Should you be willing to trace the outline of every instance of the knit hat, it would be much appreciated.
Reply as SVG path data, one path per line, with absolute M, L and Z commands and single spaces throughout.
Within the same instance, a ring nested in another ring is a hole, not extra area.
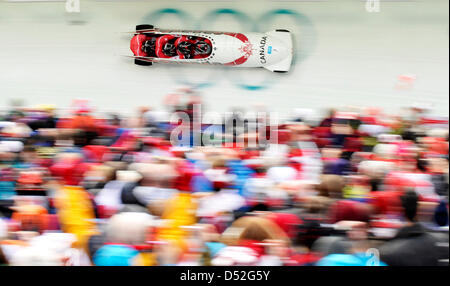
M 213 266 L 247 266 L 256 265 L 258 258 L 258 253 L 252 249 L 247 247 L 239 246 L 227 246 L 219 251 L 216 256 L 211 262 Z
M 295 215 L 290 213 L 281 213 L 273 212 L 266 217 L 271 220 L 277 224 L 291 239 L 295 237 L 296 237 L 298 229 L 298 225 L 302 223 L 301 219 Z
M 22 151 L 24 147 L 24 144 L 20 141 L 0 141 L 0 148 L 1 152 L 11 152 L 18 153 Z
M 60 177 L 63 182 L 67 185 L 77 185 L 82 181 L 84 172 L 87 171 L 88 167 L 87 165 L 83 163 L 81 158 L 61 158 L 53 165 L 50 168 L 51 173 L 55 176 Z
M 209 169 L 204 172 L 205 177 L 210 181 L 212 182 L 214 189 L 220 189 L 225 188 L 232 184 L 236 177 L 236 175 L 227 173 L 227 169 L 223 168 L 218 168 L 220 169 Z
M 370 212 L 369 205 L 367 204 L 356 201 L 345 200 L 341 200 L 336 202 L 331 206 L 330 213 L 330 217 L 331 223 L 333 223 L 345 220 L 356 221 L 368 222 L 370 217 Z
M 123 213 L 116 214 L 109 219 L 106 230 L 106 234 L 109 242 L 114 243 L 122 243 L 132 245 L 137 245 L 142 244 L 146 241 L 148 229 L 153 226 L 153 216 L 147 213 L 139 212 L 121 212 Z

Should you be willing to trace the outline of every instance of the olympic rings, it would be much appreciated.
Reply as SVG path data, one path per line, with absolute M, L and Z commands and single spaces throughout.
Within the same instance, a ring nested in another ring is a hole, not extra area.
M 226 8 L 216 9 L 209 12 L 199 19 L 195 19 L 188 13 L 182 10 L 174 8 L 165 8 L 150 13 L 144 16 L 141 23 L 148 23 L 160 28 L 159 23 L 166 17 L 175 15 L 182 23 L 182 29 L 209 30 L 222 16 L 229 16 L 241 27 L 241 31 L 266 32 L 272 28 L 271 25 L 276 22 L 276 18 L 283 17 L 293 20 L 295 26 L 292 28 L 297 31 L 301 30 L 302 37 L 297 38 L 294 31 L 294 51 L 293 65 L 297 62 L 302 62 L 310 55 L 315 48 L 316 44 L 316 33 L 315 28 L 311 20 L 305 15 L 299 12 L 288 9 L 281 9 L 271 10 L 258 17 L 256 20 L 243 12 L 238 10 Z M 187 78 L 189 77 L 179 66 L 171 68 L 170 74 L 174 76 L 176 81 L 181 84 L 197 88 L 205 88 L 213 85 L 224 76 L 221 74 L 225 73 L 225 77 L 231 80 L 237 87 L 248 90 L 260 90 L 268 88 L 276 83 L 282 76 L 265 72 L 252 72 L 252 80 L 247 81 L 244 76 L 248 74 L 245 69 L 235 68 L 225 68 L 217 66 L 213 69 L 208 69 L 208 76 L 192 79 Z M 162 26 L 164 29 L 169 27 Z

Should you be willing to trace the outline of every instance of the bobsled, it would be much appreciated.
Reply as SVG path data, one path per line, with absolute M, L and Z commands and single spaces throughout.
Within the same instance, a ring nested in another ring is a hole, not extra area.
M 130 42 L 130 48 L 133 54 L 135 65 L 150 66 L 154 63 L 172 63 L 195 64 L 221 65 L 234 67 L 263 68 L 273 72 L 288 72 L 291 66 L 293 54 L 293 43 L 291 33 L 287 30 L 279 29 L 263 33 L 257 33 L 253 32 L 247 33 L 204 31 L 172 30 L 162 30 L 146 25 L 137 25 Z

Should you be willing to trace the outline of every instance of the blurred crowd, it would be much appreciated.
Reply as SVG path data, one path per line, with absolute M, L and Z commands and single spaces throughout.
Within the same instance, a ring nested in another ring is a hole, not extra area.
M 118 114 L 97 115 L 87 103 L 79 102 L 70 110 L 60 111 L 51 105 L 42 105 L 31 108 L 15 107 L 0 114 L 0 265 L 124 266 L 129 265 L 202 265 L 329 266 L 337 265 L 372 266 L 448 265 L 448 186 L 449 156 L 448 120 L 431 116 L 423 107 L 412 106 L 407 115 L 388 115 L 377 109 L 362 109 L 332 110 L 320 120 L 311 120 L 306 112 L 299 112 L 275 126 L 264 126 L 259 118 L 248 118 L 236 111 L 213 126 L 222 136 L 213 135 L 215 144 L 177 144 L 171 141 L 171 133 L 183 123 L 170 121 L 149 107 L 141 107 L 134 116 L 122 117 Z M 192 118 L 193 106 L 202 102 L 195 100 L 172 106 L 171 111 L 183 112 Z M 248 144 L 253 137 L 259 144 Z M 203 124 L 200 133 L 211 125 Z

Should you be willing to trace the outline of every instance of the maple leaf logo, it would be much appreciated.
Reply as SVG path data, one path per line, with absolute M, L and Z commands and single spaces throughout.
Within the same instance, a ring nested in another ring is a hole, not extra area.
M 244 55 L 246 58 L 250 57 L 253 53 L 253 48 L 252 44 L 248 41 L 246 41 L 239 49 Z

